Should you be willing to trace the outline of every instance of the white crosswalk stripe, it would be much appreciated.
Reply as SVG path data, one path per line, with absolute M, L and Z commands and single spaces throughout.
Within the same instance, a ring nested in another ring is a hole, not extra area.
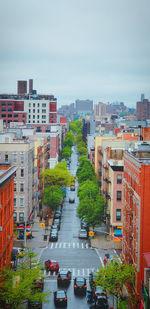
M 69 271 L 67 270 L 71 271 L 72 275 L 72 279 L 78 276 L 79 276 L 83 277 L 82 276 L 86 278 L 88 278 L 90 273 L 93 272 L 94 272 L 94 273 L 98 271 L 98 268 L 79 268 L 81 269 L 73 268 L 60 268 L 60 271 Z M 52 272 L 44 270 L 44 274 L 47 279 L 50 278 L 55 278 L 56 280 L 57 276 L 57 272 L 53 271 L 55 272 Z
M 49 242 L 49 246 L 51 249 L 55 248 L 53 249 L 60 248 L 58 249 L 63 248 L 67 249 L 71 248 L 76 249 L 74 248 L 81 249 L 87 249 L 89 248 L 89 244 L 87 243 L 80 242 L 82 243 L 76 242 L 78 243 L 74 242 L 72 243 L 68 242 L 70 243 L 59 242 L 53 243 L 54 242 L 50 243 Z

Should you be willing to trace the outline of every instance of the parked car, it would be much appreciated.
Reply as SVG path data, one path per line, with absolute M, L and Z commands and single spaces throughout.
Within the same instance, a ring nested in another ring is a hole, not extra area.
M 57 290 L 59 291 L 55 291 L 54 294 L 54 300 L 55 306 L 67 306 L 67 294 L 65 290 Z
M 87 231 L 85 229 L 81 229 L 78 234 L 78 238 L 83 239 L 87 239 L 88 238 Z
M 60 210 L 56 210 L 55 215 L 54 213 L 54 218 L 57 219 L 57 218 L 61 218 L 61 211 Z
M 106 295 L 97 295 L 97 297 L 95 299 L 95 308 L 100 309 L 108 309 L 109 308 L 108 303 L 108 299 Z
M 95 286 L 94 289 L 94 294 L 97 296 L 106 296 L 107 294 L 107 292 L 103 290 L 104 289 L 100 286 Z
M 75 186 L 70 186 L 70 191 L 75 191 Z
M 49 236 L 49 241 L 57 241 L 58 239 L 58 232 L 56 230 L 52 230 Z
M 74 203 L 75 201 L 75 197 L 69 196 L 69 203 Z
M 57 282 L 58 286 L 63 285 L 69 285 L 71 280 L 71 272 L 69 271 L 60 271 L 58 274 L 57 278 Z
M 51 227 L 51 232 L 55 230 L 56 231 L 58 232 L 59 228 L 59 224 L 53 224 Z
M 60 219 L 54 219 L 53 224 L 54 225 L 58 225 L 58 230 L 60 230 L 60 223 L 61 225 Z
M 43 278 L 39 278 L 35 280 L 34 280 L 33 284 L 33 288 L 37 288 L 41 290 L 43 290 L 44 285 L 44 281 Z
M 86 283 L 86 279 L 82 277 L 76 277 L 74 280 L 74 293 L 77 294 L 82 294 L 86 295 L 87 284 Z
M 88 224 L 83 220 L 81 220 L 81 229 L 85 229 L 88 230 L 89 228 Z
M 62 214 L 62 206 L 61 205 L 57 206 L 57 207 L 56 211 L 60 211 Z
M 45 266 L 47 270 L 52 271 L 57 271 L 58 273 L 59 269 L 59 265 L 57 261 L 55 260 L 48 260 L 46 261 L 45 262 Z
M 34 301 L 35 302 L 29 302 L 28 305 L 28 309 L 41 309 L 42 307 L 42 303 Z

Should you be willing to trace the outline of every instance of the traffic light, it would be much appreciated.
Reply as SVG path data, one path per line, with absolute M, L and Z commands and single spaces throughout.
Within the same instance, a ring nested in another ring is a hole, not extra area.
M 89 231 L 89 237 L 92 237 L 90 238 L 94 237 L 94 231 Z

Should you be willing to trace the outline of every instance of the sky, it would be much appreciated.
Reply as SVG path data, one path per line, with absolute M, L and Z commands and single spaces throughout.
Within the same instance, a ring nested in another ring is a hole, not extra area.
M 65 104 L 71 104 L 77 99 L 91 99 L 95 105 L 99 102 L 123 102 L 130 107 L 136 107 L 136 102 L 140 100 L 141 93 L 145 93 L 145 98 L 150 99 L 150 0 L 31 0 L 0 0 L 0 93 L 17 93 L 17 80 L 24 80 L 33 79 L 34 83 L 34 88 L 38 93 L 45 94 L 53 94 L 57 99 L 58 107 Z

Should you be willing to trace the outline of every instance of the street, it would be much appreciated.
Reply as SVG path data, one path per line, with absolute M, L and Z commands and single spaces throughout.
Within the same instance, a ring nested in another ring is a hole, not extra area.
M 103 266 L 104 251 L 101 255 L 96 249 L 90 247 L 89 240 L 82 240 L 78 238 L 78 233 L 80 229 L 80 220 L 77 216 L 77 209 L 79 201 L 77 195 L 77 187 L 78 185 L 76 181 L 76 187 L 75 191 L 70 191 L 70 188 L 67 188 L 67 194 L 64 200 L 63 211 L 62 209 L 61 225 L 57 242 L 49 242 L 46 248 L 41 249 L 39 256 L 42 262 L 42 266 L 44 266 L 44 262 L 49 259 L 53 259 L 58 261 L 61 270 L 70 270 L 72 274 L 70 285 L 67 289 L 67 293 L 68 301 L 67 307 L 70 309 L 76 309 L 93 308 L 93 305 L 88 304 L 85 296 L 76 296 L 74 293 L 73 284 L 73 280 L 76 276 L 80 276 L 86 278 L 87 282 L 87 290 L 90 289 L 89 284 L 89 276 L 90 272 L 96 272 L 99 267 Z M 51 295 L 49 297 L 50 303 L 43 303 L 42 309 L 55 308 L 53 292 L 57 290 L 57 273 L 50 273 L 45 270 L 44 291 L 51 291 Z M 77 154 L 73 151 L 71 158 L 70 170 L 71 174 L 75 175 L 77 167 Z M 70 195 L 75 197 L 75 203 L 69 203 L 69 197 Z

